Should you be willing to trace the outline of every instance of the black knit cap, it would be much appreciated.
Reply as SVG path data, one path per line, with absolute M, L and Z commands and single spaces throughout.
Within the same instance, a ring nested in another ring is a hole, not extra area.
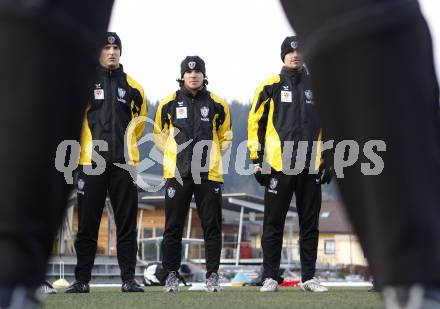
M 206 72 L 205 63 L 203 59 L 198 56 L 187 56 L 181 63 L 181 77 L 183 77 L 184 73 L 187 71 L 194 70 L 198 70 L 202 72 L 204 76 L 206 76 Z
M 122 45 L 120 37 L 118 36 L 116 32 L 107 32 L 104 38 L 103 43 L 101 47 L 102 48 L 106 45 L 110 44 L 114 44 L 118 46 L 122 55 Z
M 290 36 L 285 38 L 281 46 L 281 59 L 284 63 L 284 59 L 286 55 L 287 54 L 299 48 L 299 40 L 297 36 Z

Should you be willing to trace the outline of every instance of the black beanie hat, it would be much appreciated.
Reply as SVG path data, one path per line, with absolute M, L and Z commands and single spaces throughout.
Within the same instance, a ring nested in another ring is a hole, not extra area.
M 206 75 L 205 63 L 203 59 L 198 56 L 187 56 L 181 63 L 181 77 L 183 77 L 183 76 L 186 71 L 193 70 L 198 70 L 202 72 L 205 77 Z
M 281 46 L 281 59 L 284 63 L 284 58 L 286 55 L 294 50 L 299 48 L 299 40 L 297 36 L 291 36 L 285 38 Z
M 114 44 L 118 46 L 122 55 L 122 45 L 120 37 L 118 36 L 116 32 L 107 32 L 102 46 L 100 47 L 102 48 L 106 45 L 110 44 Z

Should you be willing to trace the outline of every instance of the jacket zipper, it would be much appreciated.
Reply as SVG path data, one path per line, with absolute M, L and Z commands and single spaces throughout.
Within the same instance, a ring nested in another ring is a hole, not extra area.
M 194 142 L 195 134 L 196 117 L 195 106 L 195 100 L 194 98 L 190 99 L 192 100 L 192 105 L 193 119 L 192 134 L 191 138 L 193 139 Z
M 112 75 L 112 71 L 110 71 L 109 74 L 110 83 L 111 91 L 111 103 L 110 101 L 111 106 L 112 116 L 112 149 L 111 158 L 112 162 L 115 162 L 116 156 L 116 127 L 115 129 L 116 121 L 116 112 L 115 107 L 116 103 L 115 100 L 116 96 L 115 89 L 116 91 L 115 83 L 114 79 Z

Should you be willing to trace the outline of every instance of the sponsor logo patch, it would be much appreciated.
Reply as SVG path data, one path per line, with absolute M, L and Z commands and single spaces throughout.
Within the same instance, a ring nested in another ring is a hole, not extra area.
M 283 91 L 285 90 L 281 91 L 281 102 L 290 103 L 294 102 L 292 100 L 292 92 L 290 91 Z
M 95 100 L 104 100 L 104 90 L 102 89 L 95 89 L 94 92 L 94 96 Z
M 179 119 L 186 119 L 187 117 L 187 107 L 177 107 L 176 110 L 176 118 Z

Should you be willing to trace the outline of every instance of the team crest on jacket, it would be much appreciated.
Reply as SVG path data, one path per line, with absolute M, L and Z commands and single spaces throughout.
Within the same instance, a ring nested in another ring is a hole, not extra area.
M 125 96 L 126 92 L 126 90 L 122 88 L 118 88 L 118 94 L 120 98 L 123 98 Z
M 195 61 L 191 61 L 188 63 L 188 67 L 192 70 L 196 67 L 196 62 Z
M 314 98 L 312 90 L 306 90 L 305 89 L 304 94 L 306 98 L 306 103 L 313 103 L 313 100 Z
M 167 192 L 169 198 L 173 198 L 175 196 L 176 190 L 172 187 L 168 187 Z
M 202 117 L 206 118 L 207 117 L 208 117 L 209 112 L 209 108 L 205 106 L 203 108 L 202 106 L 200 110 Z
M 126 101 L 127 100 L 123 99 L 126 93 L 126 90 L 122 88 L 118 88 L 118 99 L 117 99 L 119 102 L 126 103 Z
M 202 117 L 201 120 L 204 121 L 209 121 L 208 114 L 209 116 L 209 108 L 205 106 L 203 107 L 201 107 L 200 112 Z

